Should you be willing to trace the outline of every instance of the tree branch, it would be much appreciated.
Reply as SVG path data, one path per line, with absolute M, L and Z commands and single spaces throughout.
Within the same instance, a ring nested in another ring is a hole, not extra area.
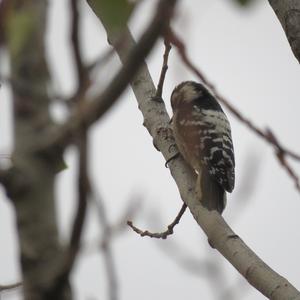
M 135 226 L 133 225 L 132 221 L 127 221 L 127 225 L 131 227 L 133 231 L 134 231 L 142 237 L 147 236 L 152 238 L 165 239 L 170 235 L 172 235 L 174 232 L 174 228 L 178 223 L 179 225 L 180 220 L 184 213 L 187 207 L 185 203 L 184 203 L 181 208 L 177 215 L 172 223 L 167 226 L 167 230 L 157 233 L 150 232 L 147 230 L 143 231 Z
M 69 248 L 70 254 L 72 257 L 72 263 L 75 259 L 78 252 L 86 214 L 88 197 L 90 192 L 90 182 L 88 174 L 88 138 L 86 124 L 82 124 L 77 133 L 77 146 L 79 154 L 78 173 L 78 206 L 72 230 Z M 78 95 L 76 103 L 78 111 L 81 111 L 81 107 L 87 101 L 80 95 L 85 92 L 86 80 L 88 75 L 84 65 L 80 49 L 80 39 L 79 32 L 80 18 L 78 10 L 78 0 L 70 0 L 72 11 L 72 15 L 71 38 L 75 60 L 74 64 L 77 71 L 77 77 L 78 81 L 77 94 Z M 68 272 L 70 272 L 72 267 L 71 263 Z
M 90 182 L 88 172 L 88 142 L 87 133 L 84 129 L 83 132 L 79 136 L 80 140 L 78 142 L 79 159 L 78 168 L 78 192 L 77 209 L 73 224 L 69 247 L 69 262 L 67 265 L 66 272 L 65 276 L 71 272 L 77 254 L 80 248 L 80 243 L 81 239 L 87 210 L 88 198 L 90 194 Z
M 277 148 L 275 153 L 278 160 L 282 166 L 286 171 L 289 176 L 294 182 L 296 188 L 300 193 L 300 184 L 299 179 L 295 172 L 290 165 L 286 159 L 286 152 L 285 152 L 279 148 Z M 267 133 L 269 136 L 274 142 L 274 144 L 278 144 L 278 143 L 277 139 L 273 133 L 269 128 L 267 131 Z
M 279 20 L 290 44 L 292 51 L 300 64 L 300 2 L 297 0 L 269 0 L 269 4 L 273 9 Z
M 196 181 L 195 174 L 180 156 L 179 158 L 170 162 L 169 167 L 172 175 L 175 180 L 182 198 L 189 208 L 196 221 L 202 228 L 206 234 L 210 242 L 249 282 L 253 286 L 267 297 L 274 299 L 300 299 L 300 293 L 289 282 L 274 271 L 261 260 L 231 229 L 220 215 L 215 211 L 209 211 L 202 206 L 197 197 L 194 189 Z M 169 126 L 170 119 L 166 111 L 164 104 L 156 101 L 149 101 L 156 93 L 154 85 L 146 65 L 143 63 L 140 68 L 131 85 L 139 104 L 139 107 L 144 117 L 144 125 L 152 136 L 155 147 L 161 151 L 166 160 L 177 152 L 172 132 Z M 127 55 L 131 48 L 136 45 L 128 30 L 127 32 L 128 47 L 116 50 L 122 62 L 125 63 Z M 108 31 L 109 40 L 115 39 L 110 36 Z
M 64 284 L 68 281 L 69 276 L 72 270 L 78 253 L 80 248 L 80 244 L 82 237 L 86 215 L 88 200 L 90 193 L 90 183 L 88 171 L 88 137 L 86 125 L 83 123 L 76 133 L 76 145 L 78 150 L 77 189 L 77 209 L 75 215 L 69 244 L 65 254 L 65 258 L 52 283 L 47 292 L 47 296 L 49 299 L 56 298 Z M 85 101 L 85 97 L 83 97 L 86 90 L 88 74 L 87 70 L 84 66 L 82 56 L 80 51 L 79 34 L 79 30 L 80 18 L 78 10 L 78 0 L 70 0 L 70 4 L 72 13 L 71 28 L 71 38 L 74 57 L 74 64 L 77 71 L 77 90 L 73 99 L 75 105 L 77 110 L 80 111 Z
M 163 57 L 163 63 L 161 71 L 160 76 L 159 82 L 157 86 L 156 97 L 158 98 L 162 98 L 162 96 L 163 86 L 167 70 L 168 70 L 168 62 L 169 54 L 171 49 L 171 45 L 169 41 L 165 38 L 164 40 L 165 50 Z
M 103 252 L 105 268 L 107 276 L 108 284 L 108 292 L 110 300 L 115 300 L 119 299 L 119 286 L 115 260 L 112 249 L 112 233 L 110 225 L 108 220 L 106 208 L 103 200 L 101 196 L 95 194 L 93 189 L 93 202 L 96 207 L 99 219 L 100 226 L 102 230 L 102 236 L 101 249 Z
M 78 193 L 77 208 L 74 219 L 72 229 L 70 240 L 69 244 L 65 252 L 64 258 L 51 283 L 48 287 L 46 295 L 48 300 L 55 299 L 60 294 L 63 287 L 68 282 L 69 276 L 72 270 L 77 256 L 80 249 L 80 244 L 85 221 L 88 201 L 88 198 L 91 192 L 90 182 L 88 172 L 88 143 L 87 133 L 85 129 L 81 129 L 83 130 L 78 134 L 79 139 L 78 144 L 79 157 L 78 170 L 78 175 L 77 179 L 78 183 Z
M 84 67 L 82 60 L 80 48 L 80 39 L 79 32 L 80 24 L 80 20 L 78 8 L 78 0 L 70 0 L 71 12 L 72 12 L 71 31 L 71 37 L 75 62 L 75 66 L 77 73 L 78 87 L 80 87 L 82 82 L 83 82 L 85 76 L 85 72 Z

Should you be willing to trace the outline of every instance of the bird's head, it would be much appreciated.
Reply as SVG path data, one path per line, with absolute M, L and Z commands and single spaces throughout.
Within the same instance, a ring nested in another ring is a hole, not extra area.
M 186 105 L 195 105 L 200 108 L 211 109 L 211 108 L 217 110 L 222 111 L 220 106 L 216 99 L 208 89 L 202 83 L 198 83 L 193 81 L 185 81 L 176 86 L 173 91 L 171 95 L 171 105 L 174 112 L 182 107 Z

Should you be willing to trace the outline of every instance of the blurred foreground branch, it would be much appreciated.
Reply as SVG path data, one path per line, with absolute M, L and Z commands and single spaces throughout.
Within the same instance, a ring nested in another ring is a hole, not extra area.
M 103 255 L 108 284 L 108 294 L 110 300 L 115 300 L 119 299 L 119 286 L 118 281 L 116 264 L 112 249 L 113 232 L 112 231 L 109 223 L 106 209 L 105 204 L 101 196 L 95 194 L 95 189 L 93 189 L 92 194 L 93 203 L 94 203 L 96 207 L 100 225 L 102 229 L 102 236 L 101 248 Z

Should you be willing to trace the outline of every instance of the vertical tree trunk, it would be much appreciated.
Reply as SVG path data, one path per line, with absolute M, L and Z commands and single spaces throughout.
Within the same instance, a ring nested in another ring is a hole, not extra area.
M 53 153 L 38 154 L 35 150 L 35 145 L 51 133 L 52 123 L 49 114 L 49 98 L 47 94 L 47 86 L 49 79 L 49 75 L 45 57 L 44 44 L 45 38 L 47 7 L 47 0 L 28 0 L 24 1 L 12 0 L 10 4 L 8 13 L 6 17 L 6 33 L 11 65 L 11 74 L 13 97 L 14 121 L 14 138 L 15 146 L 13 156 L 14 172 L 18 179 L 18 189 L 12 189 L 8 191 L 14 205 L 16 213 L 16 219 L 20 251 L 20 260 L 23 277 L 24 299 L 31 300 L 50 299 L 48 293 L 56 273 L 61 264 L 63 253 L 59 243 L 55 208 L 54 185 L 58 155 Z M 70 291 L 67 281 L 63 287 L 53 299 L 70 299 Z

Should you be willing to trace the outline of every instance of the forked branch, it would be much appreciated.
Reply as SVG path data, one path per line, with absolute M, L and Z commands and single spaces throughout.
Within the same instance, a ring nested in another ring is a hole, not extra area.
M 167 226 L 167 230 L 166 230 L 162 232 L 151 232 L 147 230 L 144 231 L 140 229 L 133 225 L 132 221 L 127 221 L 127 225 L 131 227 L 133 231 L 134 231 L 142 237 L 147 236 L 152 238 L 165 239 L 170 235 L 172 235 L 174 231 L 174 227 L 178 224 L 179 224 L 180 220 L 184 213 L 187 207 L 187 206 L 184 202 L 182 206 L 182 207 L 172 223 Z

